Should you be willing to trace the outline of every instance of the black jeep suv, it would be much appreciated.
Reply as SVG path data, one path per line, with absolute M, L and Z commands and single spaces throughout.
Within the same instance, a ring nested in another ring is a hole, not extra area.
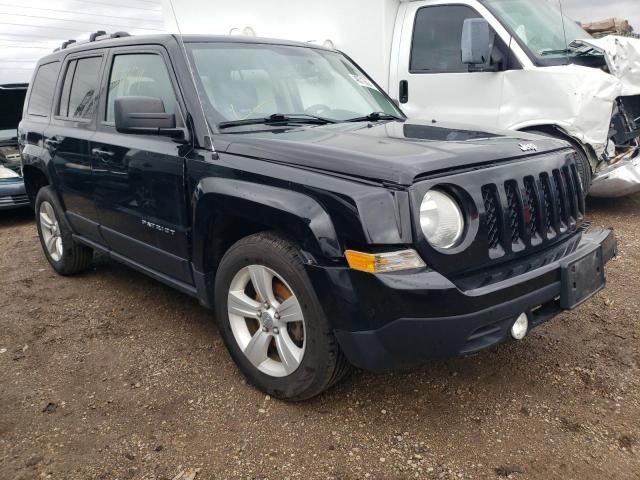
M 291 400 L 309 399 L 338 381 L 352 366 L 376 370 L 419 364 L 429 358 L 470 354 L 508 339 L 522 339 L 533 328 L 565 309 L 572 309 L 605 286 L 604 264 L 615 255 L 616 245 L 612 231 L 591 228 L 585 221 L 584 199 L 572 149 L 561 141 L 524 134 L 481 131 L 431 122 L 410 121 L 360 68 L 339 52 L 305 44 L 233 37 L 95 35 L 87 43 L 67 45 L 38 62 L 19 131 L 25 181 L 38 215 L 37 226 L 45 256 L 56 271 L 64 275 L 78 273 L 91 265 L 93 251 L 99 251 L 197 298 L 205 307 L 215 308 L 219 329 L 234 360 L 251 382 L 272 395 Z

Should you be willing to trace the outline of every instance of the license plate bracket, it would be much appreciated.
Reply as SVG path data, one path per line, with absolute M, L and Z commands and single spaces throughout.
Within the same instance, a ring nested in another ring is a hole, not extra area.
M 561 298 L 561 308 L 569 310 L 574 309 L 600 291 L 605 287 L 606 281 L 602 249 L 601 247 L 574 261 L 566 263 L 562 267 L 561 281 L 562 285 Z

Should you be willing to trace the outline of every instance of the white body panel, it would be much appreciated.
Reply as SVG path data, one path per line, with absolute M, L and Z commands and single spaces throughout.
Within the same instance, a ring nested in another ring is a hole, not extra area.
M 218 2 L 207 0 L 194 0 L 184 1 L 173 0 L 174 11 L 182 34 L 230 35 L 232 31 L 242 33 L 248 26 L 260 37 L 285 39 L 321 45 L 329 39 L 336 47 L 350 56 L 378 82 L 382 88 L 388 89 L 391 47 L 400 0 L 323 0 L 319 2 L 311 0 L 242 0 Z M 171 32 L 178 31 L 168 0 L 163 0 L 166 29 Z
M 168 0 L 163 0 L 166 30 L 188 34 L 221 34 L 242 33 L 248 26 L 259 36 L 323 44 L 328 41 L 354 59 L 394 99 L 399 99 L 399 83 L 405 79 L 409 84 L 409 101 L 401 106 L 409 117 L 487 126 L 516 130 L 554 125 L 582 144 L 591 147 L 597 158 L 591 158 L 594 169 L 607 150 L 609 129 L 616 99 L 621 96 L 640 95 L 640 40 L 617 37 L 583 41 L 606 53 L 612 75 L 598 69 L 573 65 L 549 67 L 537 67 L 510 34 L 485 6 L 477 0 L 322 0 L 236 0 L 232 2 L 212 2 L 208 0 L 173 0 L 173 10 Z M 417 11 L 424 6 L 453 5 L 468 5 L 486 19 L 523 68 L 500 72 L 482 72 L 414 74 L 409 70 L 414 25 Z M 604 195 L 615 193 L 605 185 L 611 174 L 598 178 L 597 170 L 593 193 Z M 627 191 L 640 191 L 640 180 L 637 185 L 628 186 Z M 633 174 L 640 178 L 640 169 L 635 162 Z

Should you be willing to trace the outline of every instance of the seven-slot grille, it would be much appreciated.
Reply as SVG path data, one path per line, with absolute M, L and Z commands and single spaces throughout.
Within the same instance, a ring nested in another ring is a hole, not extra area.
M 525 247 L 538 245 L 568 231 L 575 229 L 584 217 L 584 199 L 580 178 L 574 163 L 548 172 L 543 172 L 536 176 L 532 175 L 519 179 L 508 180 L 502 185 L 489 184 L 482 187 L 482 193 L 485 211 L 485 224 L 489 250 L 502 252 L 520 250 Z

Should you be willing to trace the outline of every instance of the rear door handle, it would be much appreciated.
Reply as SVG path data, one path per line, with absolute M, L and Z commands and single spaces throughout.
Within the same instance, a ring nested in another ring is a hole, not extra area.
M 112 158 L 114 155 L 114 153 L 110 151 L 102 150 L 98 148 L 94 148 L 93 150 L 92 148 L 92 155 L 104 160 Z

